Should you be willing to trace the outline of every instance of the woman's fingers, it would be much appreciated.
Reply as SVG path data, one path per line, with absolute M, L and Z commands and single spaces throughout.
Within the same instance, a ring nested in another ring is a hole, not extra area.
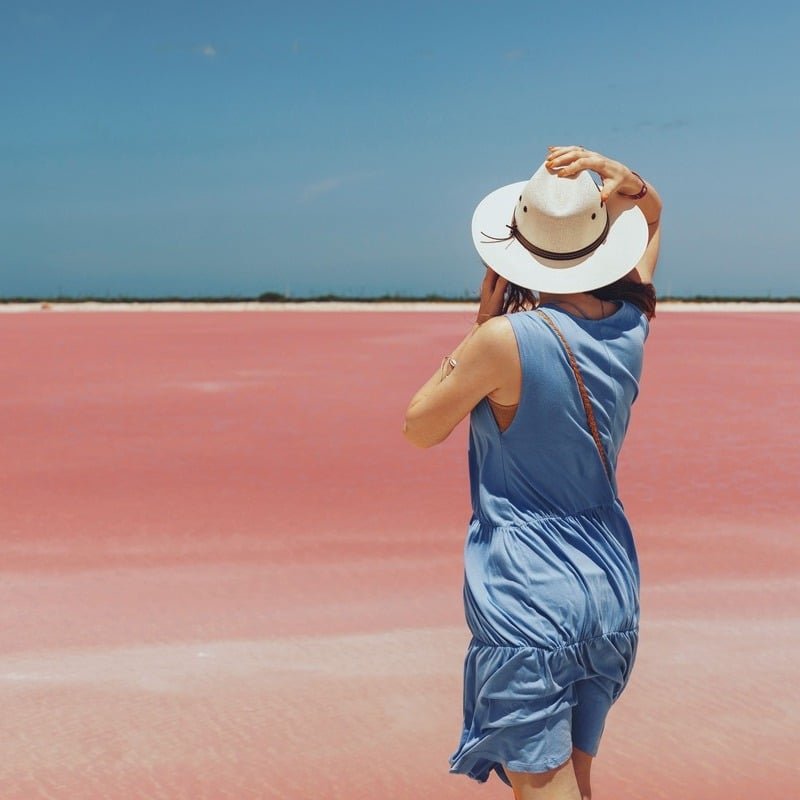
M 583 157 L 579 157 L 569 161 L 562 160 L 558 163 L 552 164 L 551 168 L 557 170 L 557 174 L 562 177 L 576 174 L 588 168 L 591 168 L 590 159 Z
M 551 166 L 559 166 L 574 162 L 579 159 L 592 158 L 597 159 L 599 155 L 591 151 L 573 149 L 559 155 L 551 155 L 548 159 L 546 163 Z
M 617 178 L 604 179 L 601 189 L 601 198 L 605 203 L 617 190 L 621 183 L 621 179 Z
M 571 149 L 564 152 L 558 153 L 550 153 L 546 162 L 550 166 L 558 166 L 584 156 L 584 151 Z
M 566 146 L 552 146 L 548 147 L 548 160 L 555 156 L 559 156 L 571 151 L 582 152 L 580 151 L 588 152 L 583 146 L 577 145 L 570 145 Z
M 506 279 L 499 276 L 492 268 L 487 266 L 481 289 L 480 297 L 479 310 L 477 322 L 480 323 L 491 317 L 496 316 L 502 313 L 505 294 L 508 283 Z
M 551 167 L 554 165 L 561 165 L 584 157 L 597 155 L 597 154 L 582 148 L 570 147 L 572 148 L 563 148 L 556 151 L 552 151 L 547 155 L 546 163 Z
M 481 289 L 481 298 L 490 297 L 494 294 L 496 286 L 499 276 L 492 268 L 487 266 Z
M 487 265 L 486 270 L 483 281 L 483 286 L 489 288 L 493 287 L 498 277 L 498 275 L 492 268 Z
M 561 164 L 554 164 L 553 167 L 558 170 L 558 175 L 563 176 L 568 176 L 575 175 L 585 170 L 589 169 L 602 174 L 603 162 L 603 158 L 593 155 L 588 156 L 582 156 L 571 161 L 566 161 Z
M 591 170 L 596 173 L 602 178 L 603 184 L 601 194 L 603 201 L 608 200 L 618 189 L 626 177 L 627 171 L 623 165 L 596 152 L 587 150 L 581 146 L 572 145 L 568 146 L 552 146 L 548 148 L 547 167 L 552 173 L 560 177 L 572 177 L 585 170 Z

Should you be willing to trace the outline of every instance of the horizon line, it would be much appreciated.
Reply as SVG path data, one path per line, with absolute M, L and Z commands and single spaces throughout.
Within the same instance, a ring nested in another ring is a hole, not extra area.
M 86 295 L 0 296 L 0 304 L 23 303 L 139 303 L 218 303 L 247 302 L 293 304 L 337 302 L 358 303 L 422 303 L 426 302 L 447 303 L 477 303 L 480 299 L 474 295 L 447 295 L 436 293 L 417 295 L 394 293 L 367 295 L 356 295 L 329 293 L 294 296 L 271 291 L 255 295 L 157 295 L 153 296 L 141 295 Z M 720 303 L 800 303 L 800 295 L 724 295 L 696 294 L 692 295 L 665 295 L 657 298 L 657 302 Z

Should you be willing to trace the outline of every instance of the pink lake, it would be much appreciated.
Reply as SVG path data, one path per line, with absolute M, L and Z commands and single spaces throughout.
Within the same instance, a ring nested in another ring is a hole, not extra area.
M 122 798 L 511 798 L 510 790 L 494 777 L 484 786 L 447 772 L 460 727 L 462 655 L 468 638 L 461 607 L 461 552 L 468 514 L 465 425 L 439 448 L 419 452 L 400 433 L 406 401 L 466 330 L 472 318 L 464 312 L 56 312 L 0 314 L 1 437 L 0 632 L 0 797 L 4 800 Z M 797 509 L 800 468 L 800 313 L 664 312 L 652 324 L 642 386 L 620 467 L 620 489 L 638 540 L 643 582 L 641 643 L 631 685 L 612 711 L 594 771 L 595 798 L 727 800 L 790 796 L 796 788 L 800 706 L 796 683 L 800 658 L 800 516 Z

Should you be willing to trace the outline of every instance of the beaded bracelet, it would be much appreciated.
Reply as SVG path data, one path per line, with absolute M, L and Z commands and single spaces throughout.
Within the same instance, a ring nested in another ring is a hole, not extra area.
M 643 198 L 647 193 L 648 189 L 646 183 L 637 172 L 631 171 L 633 175 L 637 177 L 642 183 L 642 188 L 638 193 L 634 194 L 627 194 L 620 192 L 618 192 L 619 195 L 626 198 L 636 200 Z

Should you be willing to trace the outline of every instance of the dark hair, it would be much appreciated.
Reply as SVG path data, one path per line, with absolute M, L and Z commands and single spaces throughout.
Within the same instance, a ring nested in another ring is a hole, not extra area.
M 639 308 L 649 320 L 655 316 L 656 300 L 656 293 L 652 283 L 644 283 L 624 277 L 611 284 L 586 292 L 600 300 L 619 301 L 627 301 Z M 509 282 L 506 291 L 503 309 L 503 313 L 511 313 L 519 311 L 531 310 L 537 307 L 538 303 L 535 293 L 531 290 Z

